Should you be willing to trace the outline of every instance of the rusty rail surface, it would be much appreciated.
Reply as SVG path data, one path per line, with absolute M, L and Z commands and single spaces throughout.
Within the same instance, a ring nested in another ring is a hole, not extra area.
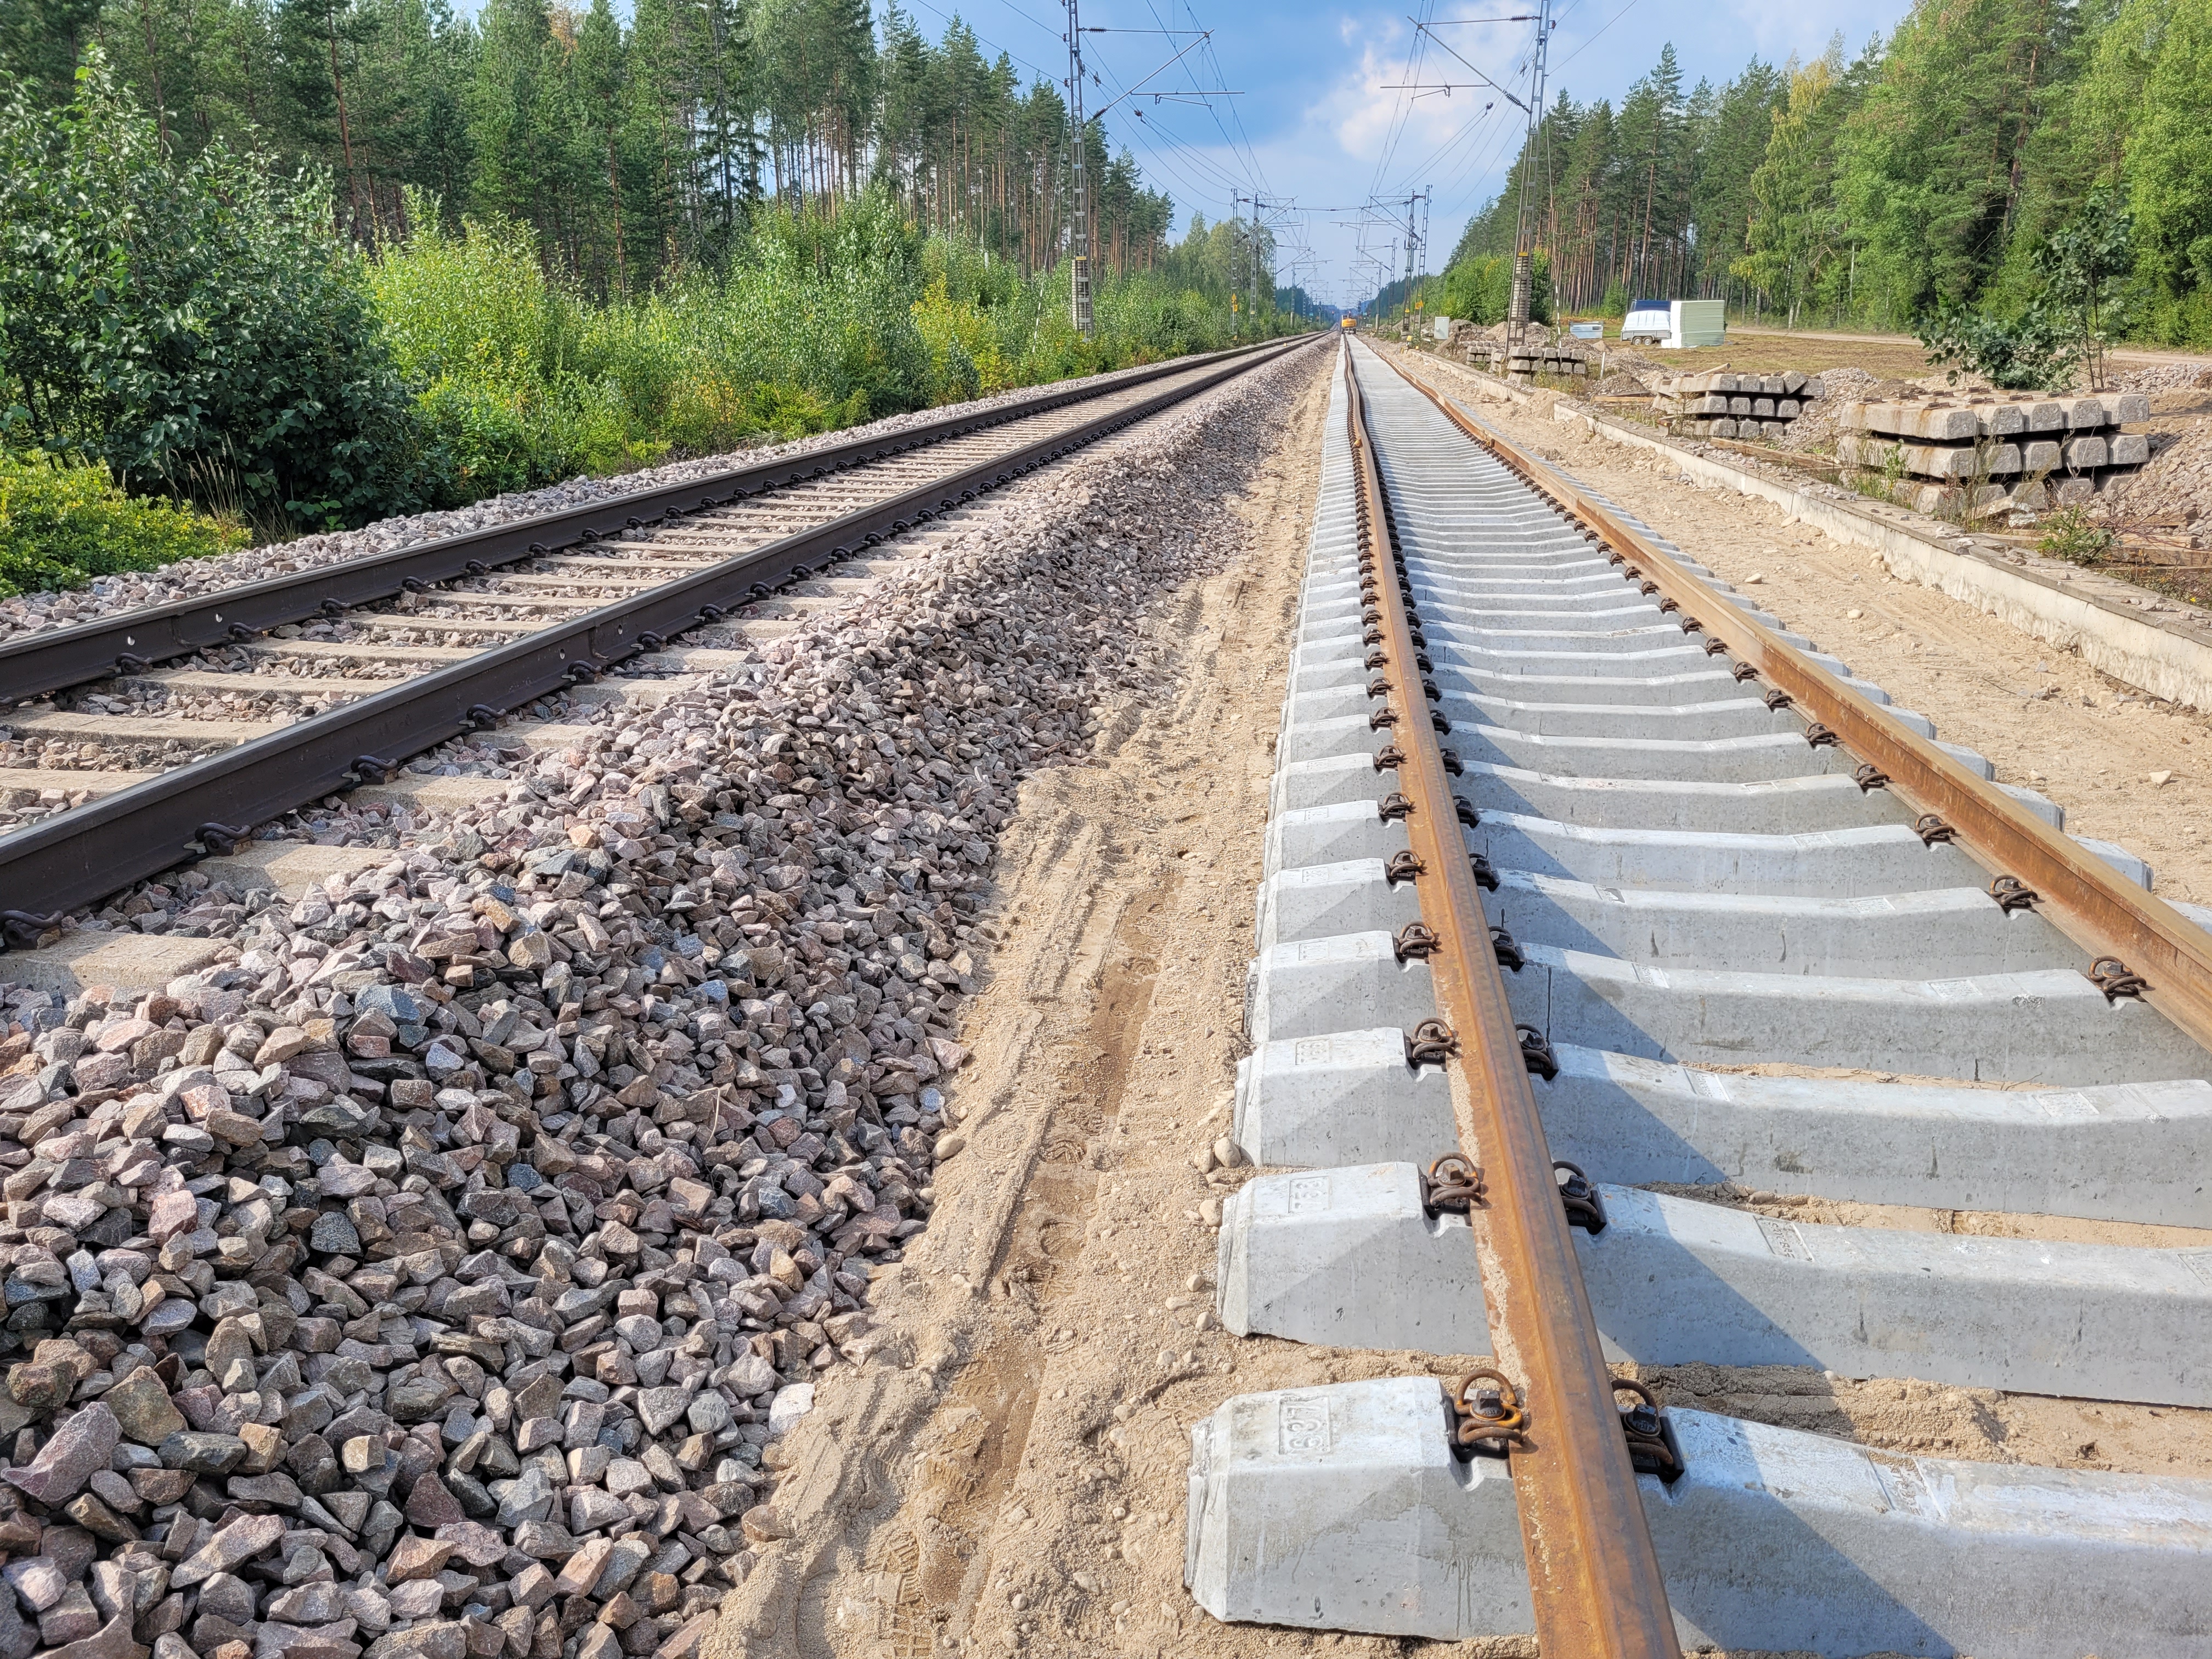
M 1808 721 L 1808 739 L 1834 743 L 1862 762 L 1862 787 L 1888 788 L 1911 811 L 1924 838 L 1947 838 L 1990 872 L 1992 895 L 2008 905 L 2029 902 L 2093 957 L 2088 976 L 2110 995 L 2137 995 L 2200 1044 L 2212 1048 L 2212 936 L 2130 881 L 1790 645 L 1582 490 L 1465 413 L 1432 386 L 1394 361 L 1390 366 L 1460 429 L 1569 516 L 1595 532 L 1611 553 L 1656 587 L 1663 607 L 1739 665 L 1738 673 L 1781 693 Z
M 1380 478 L 1364 423 L 1364 401 L 1346 348 L 1348 428 L 1358 484 L 1363 610 L 1382 635 L 1376 667 L 1387 687 L 1402 808 L 1417 869 L 1421 915 L 1437 947 L 1428 959 L 1455 1061 L 1447 1066 L 1463 1152 L 1483 1166 L 1469 1218 L 1486 1240 L 1498 1271 L 1485 1275 L 1495 1352 L 1519 1400 L 1506 1400 L 1502 1432 L 1486 1432 L 1480 1417 L 1462 1423 L 1461 1438 L 1498 1441 L 1508 1448 L 1540 1649 L 1546 1659 L 1680 1659 L 1674 1624 L 1604 1358 L 1438 740 L 1431 725 L 1423 676 L 1427 665 L 1394 562 Z

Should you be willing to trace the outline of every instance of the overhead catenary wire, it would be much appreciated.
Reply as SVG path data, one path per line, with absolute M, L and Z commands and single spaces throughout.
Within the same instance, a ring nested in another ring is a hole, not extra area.
M 1133 141 L 1135 133 L 1173 147 L 1187 166 L 1215 175 L 1212 182 L 1205 186 L 1193 185 L 1194 190 L 1218 204 L 1229 191 L 1249 186 L 1251 180 L 1228 171 L 1212 157 L 1175 134 L 1172 130 L 1147 117 L 1141 105 L 1131 104 L 1131 112 L 1143 125 L 1123 136 L 1126 141 Z M 1127 90 L 1109 65 L 1096 64 L 1103 72 L 1108 84 L 1125 96 Z M 1157 155 L 1151 146 L 1138 142 L 1151 153 Z
M 1080 25 L 1095 40 L 1082 52 L 1091 79 L 1105 91 L 1104 107 L 1129 114 L 1112 139 L 1184 205 L 1235 218 L 1242 196 L 1265 199 L 1268 209 L 1254 216 L 1273 236 L 1279 254 L 1309 246 L 1317 215 L 1341 210 L 1277 200 L 1259 150 L 1237 104 L 1222 100 L 1232 81 L 1221 64 L 1221 40 L 1200 20 L 1191 0 L 1146 0 L 1143 22 Z M 1553 184 L 1547 110 L 1534 107 L 1533 42 L 1522 41 L 1505 69 L 1492 69 L 1488 51 L 1446 40 L 1437 32 L 1460 26 L 1491 30 L 1539 23 L 1543 13 L 1480 6 L 1439 7 L 1434 0 L 1417 0 L 1394 83 L 1370 72 L 1370 85 L 1391 89 L 1394 100 L 1371 180 L 1372 196 L 1397 199 L 1420 194 L 1431 217 L 1443 216 L 1448 234 L 1495 189 L 1487 185 L 1503 158 L 1510 125 L 1490 119 L 1509 101 L 1530 114 L 1540 132 L 1534 165 L 1546 173 L 1537 189 Z M 1470 76 L 1492 96 L 1417 157 L 1407 153 L 1420 99 Z M 1111 40 L 1148 34 L 1184 48 L 1145 76 L 1132 76 L 1112 61 Z M 1553 68 L 1564 68 L 1632 11 L 1638 0 L 1618 5 Z M 1064 82 L 1024 55 L 979 33 L 978 41 L 1045 80 Z M 1171 116 L 1177 100 L 1204 105 L 1205 137 Z M 1005 9 L 1030 27 L 1064 38 L 1027 4 L 1005 0 Z M 1569 0 L 1549 9 L 1553 29 L 1581 18 L 1582 0 Z M 1457 80 L 1429 69 L 1431 45 L 1443 48 L 1437 69 L 1466 67 Z M 936 0 L 916 0 L 921 8 L 948 24 L 955 15 Z M 1416 251 L 1421 264 L 1432 270 L 1434 251 L 1423 237 Z M 1383 227 L 1378 223 L 1354 231 L 1357 248 Z M 1332 264 L 1350 276 L 1357 267 L 1339 255 Z M 1528 210 L 1546 216 L 1533 195 Z
M 1559 67 L 1563 70 L 1638 3 L 1638 0 L 1627 0 L 1626 3 L 1596 31 L 1586 39 L 1560 63 Z
M 1531 132 L 1542 126 L 1542 62 L 1551 31 L 1557 27 L 1547 2 L 1536 14 L 1518 14 L 1507 17 L 1429 20 L 1411 17 L 1418 35 L 1435 40 L 1437 45 L 1526 113 Z M 1457 23 L 1511 22 L 1533 21 L 1538 26 L 1502 82 L 1435 33 L 1435 30 Z M 1410 179 L 1435 174 L 1461 146 L 1473 141 L 1482 123 L 1496 110 L 1494 101 L 1480 110 L 1418 165 L 1401 175 L 1402 182 L 1387 193 L 1393 200 L 1413 193 Z M 1462 171 L 1461 177 L 1487 178 L 1513 129 L 1501 125 L 1481 166 Z M 1525 228 L 1516 228 L 1516 248 L 1525 236 Z M 1515 91 L 1526 76 L 1528 96 Z M 1416 79 L 1408 91 L 1425 85 Z
M 1219 168 L 1208 156 L 1177 139 L 1152 121 L 1142 121 L 1142 111 L 1133 104 L 1131 112 L 1139 117 L 1141 125 L 1121 134 L 1124 143 L 1138 132 L 1166 139 L 1179 149 L 1187 165 L 1218 173 L 1219 181 L 1209 185 L 1193 179 L 1170 166 L 1159 151 L 1139 143 L 1139 146 L 1170 176 L 1193 196 L 1219 203 L 1236 185 L 1252 182 Z M 1066 74 L 1055 74 L 1034 60 L 975 28 L 963 16 L 946 10 L 931 0 L 914 0 L 915 3 L 948 26 L 957 23 L 969 29 L 979 45 L 1022 66 L 1044 83 L 1066 87 Z M 1002 0 L 1008 12 L 1063 43 L 1065 28 L 1054 28 L 1024 7 Z M 1164 28 L 1158 31 L 1110 29 L 1085 26 L 1083 33 L 1205 33 L 1201 30 L 1178 31 Z M 1114 80 L 1116 92 L 1130 91 Z M 1102 64 L 1089 64 L 1094 70 L 1107 67 Z M 1113 70 L 1105 69 L 1109 80 Z
M 1273 193 L 1256 147 L 1235 105 L 1217 102 L 1231 77 L 1220 67 L 1218 44 L 1189 3 L 1146 0 L 1148 26 L 1078 25 L 1097 41 L 1082 52 L 1089 79 L 1106 94 L 1103 107 L 1128 112 L 1115 140 L 1183 203 L 1240 221 L 1249 209 L 1254 230 L 1273 242 L 1278 263 L 1313 249 L 1310 234 L 1318 215 L 1340 212 L 1352 204 L 1310 207 Z M 1405 153 L 1415 94 L 1399 93 L 1376 161 L 1377 196 L 1419 198 L 1428 218 L 1462 212 L 1473 191 L 1470 180 L 1490 171 L 1503 144 L 1502 125 L 1489 119 L 1507 100 L 1527 108 L 1528 52 L 1524 46 L 1507 72 L 1482 69 L 1472 51 L 1447 46 L 1447 52 L 1498 93 L 1413 161 Z M 1420 0 L 1401 61 L 1413 87 L 1428 77 L 1426 46 L 1444 45 L 1432 31 L 1455 25 L 1524 23 L 1537 14 L 1471 10 L 1469 16 L 1435 16 L 1434 0 Z M 1106 36 L 1149 34 L 1176 42 L 1183 48 L 1144 76 L 1130 77 L 1115 63 Z M 1407 256 L 1423 275 L 1434 267 L 1432 237 L 1407 231 L 1402 213 L 1388 216 L 1402 252 L 1392 255 L 1390 282 L 1406 274 Z M 1177 98 L 1205 105 L 1212 137 L 1202 142 L 1169 112 Z M 1352 228 L 1361 256 L 1382 222 Z M 1032 12 L 1009 1 L 1008 9 L 1035 27 L 1047 27 Z M 1435 186 L 1412 181 L 1436 178 Z
M 1415 40 L 1407 57 L 1407 68 L 1394 113 L 1392 135 L 1378 168 L 1374 199 L 1397 199 L 1417 194 L 1432 198 L 1432 190 L 1414 188 L 1414 180 L 1435 176 L 1463 146 L 1480 143 L 1483 124 L 1495 111 L 1495 100 L 1472 116 L 1423 160 L 1395 174 L 1395 181 L 1386 187 L 1378 181 L 1389 176 L 1414 100 L 1428 89 L 1419 43 L 1431 40 L 1536 120 L 1540 118 L 1535 70 L 1538 40 L 1547 38 L 1543 12 L 1459 19 L 1432 17 L 1425 7 L 1407 20 L 1413 25 Z M 1524 45 L 1502 81 L 1442 40 L 1435 31 L 1458 23 L 1500 23 L 1536 21 L 1534 38 Z M 1489 176 L 1511 128 L 1502 126 L 1480 167 L 1459 170 L 1460 178 Z M 1466 199 L 1464 188 L 1448 198 L 1455 204 Z
M 1233 105 L 1230 108 L 1231 121 L 1237 128 L 1237 137 L 1231 138 L 1227 126 L 1222 123 L 1219 110 L 1208 106 L 1217 129 L 1248 170 L 1249 184 L 1259 190 L 1269 189 L 1269 183 L 1242 123 L 1241 117 Z M 1204 54 L 1217 81 L 1226 81 L 1209 35 Z M 1184 0 L 1181 11 L 1194 25 L 1198 19 L 1188 0 Z M 1152 0 L 1147 0 L 1147 9 L 1158 21 L 1159 12 Z

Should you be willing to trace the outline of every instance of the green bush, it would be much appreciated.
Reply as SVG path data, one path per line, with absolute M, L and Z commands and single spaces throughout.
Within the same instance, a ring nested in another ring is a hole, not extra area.
M 2124 320 L 2125 275 L 2130 261 L 2130 222 L 2112 191 L 2094 192 L 2076 218 L 2036 248 L 2031 264 L 2040 287 L 2010 320 L 1941 302 L 1917 333 L 1932 362 L 1960 365 L 2008 389 L 2064 388 L 2086 368 L 2091 386 L 2102 386 L 2109 331 Z
M 48 109 L 18 93 L 0 113 L 0 441 L 102 465 L 126 486 L 217 507 L 269 532 L 337 525 L 730 448 L 760 434 L 784 437 L 1231 343 L 1226 294 L 1191 290 L 1163 270 L 1100 283 L 1095 339 L 1076 337 L 1063 272 L 1027 276 L 972 243 L 925 234 L 878 188 L 831 207 L 761 209 L 743 225 L 720 269 L 685 268 L 645 295 L 594 300 L 522 226 L 493 219 L 447 225 L 434 198 L 407 198 L 408 236 L 366 258 L 335 239 L 328 191 L 211 145 L 191 161 L 173 161 L 93 52 L 68 104 Z
M 417 410 L 445 471 L 441 496 L 451 501 L 651 464 L 668 455 L 720 453 L 754 435 L 797 436 L 975 392 L 975 363 L 940 386 L 942 368 L 957 369 L 962 350 L 948 338 L 935 359 L 911 314 L 924 272 L 918 237 L 869 196 L 835 213 L 763 213 L 749 242 L 724 273 L 690 272 L 646 297 L 596 302 L 544 265 L 526 228 L 471 219 L 453 233 L 440 228 L 434 202 L 410 201 L 414 234 L 374 261 L 367 281 L 400 368 L 419 387 Z
M 1447 270 L 1441 280 L 1441 293 L 1432 297 L 1432 308 L 1437 313 L 1467 320 L 1479 326 L 1491 326 L 1506 319 L 1511 301 L 1513 259 L 1503 256 L 1463 258 Z M 1540 250 L 1532 259 L 1531 319 L 1548 325 L 1553 319 L 1550 264 L 1547 256 Z
M 100 466 L 68 464 L 35 453 L 21 455 L 0 452 L 0 595 L 78 587 L 94 576 L 154 568 L 179 559 L 216 556 L 244 545 L 252 538 L 243 525 L 214 519 L 167 500 L 128 497 Z
M 397 365 L 413 384 L 428 451 L 442 467 L 438 498 L 448 502 L 687 455 L 721 453 L 751 436 L 786 438 L 842 428 L 872 417 L 1231 344 L 1226 305 L 1153 272 L 1102 280 L 1094 298 L 1096 337 L 1082 342 L 1070 323 L 1067 277 L 1058 270 L 1028 277 L 969 242 L 921 234 L 880 192 L 868 191 L 834 210 L 763 210 L 722 272 L 690 271 L 645 297 L 595 301 L 546 265 L 526 228 L 492 220 L 441 229 L 435 202 L 410 199 L 410 238 L 379 253 L 365 279 Z
M 2080 565 L 2094 565 L 2118 543 L 2115 532 L 2096 523 L 2078 506 L 2063 507 L 2047 520 L 2037 544 L 2039 552 Z
M 505 388 L 463 375 L 442 376 L 421 392 L 417 410 L 447 467 L 439 489 L 442 504 L 453 505 L 541 483 L 556 476 L 548 438 L 522 398 Z
M 1960 368 L 1979 374 L 2001 389 L 2035 389 L 2063 386 L 2072 377 L 2075 358 L 2066 342 L 2044 314 L 2032 308 L 2008 322 L 1972 309 L 1943 304 L 1917 329 L 1917 336 L 1932 362 L 1956 365 L 1949 378 L 1955 381 Z
M 47 109 L 19 84 L 0 112 L 0 436 L 13 444 L 103 463 L 126 483 L 235 510 L 268 528 L 358 523 L 418 506 L 426 464 L 410 399 L 380 336 L 352 255 L 333 237 L 328 192 L 309 179 L 275 179 L 263 166 L 214 144 L 188 162 L 169 162 L 145 117 L 91 49 L 70 103 Z

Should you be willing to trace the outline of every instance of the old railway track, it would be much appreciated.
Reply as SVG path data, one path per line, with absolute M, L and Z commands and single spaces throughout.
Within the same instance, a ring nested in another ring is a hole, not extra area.
M 609 673 L 665 680 L 731 665 L 730 649 L 866 573 L 870 550 L 1066 454 L 1303 343 L 1292 340 L 1131 370 L 764 464 L 31 636 L 0 648 L 0 732 L 9 742 L 0 787 L 15 827 L 0 833 L 0 943 L 28 945 L 74 910 L 182 863 L 230 852 L 261 825 L 309 803 L 362 786 L 439 805 L 437 783 L 404 772 L 408 761 L 446 742 L 491 730 L 512 712 Z
M 2212 1405 L 2212 1251 L 1808 1223 L 1755 1188 L 1840 1201 L 2139 1225 L 2212 1226 L 2212 935 L 2060 829 L 2052 804 L 1991 783 L 1987 766 L 1650 532 L 1358 344 L 1347 343 L 1336 391 L 1278 754 L 1234 1133 L 1261 1174 L 1238 1190 L 1221 1227 L 1217 1312 L 1231 1332 L 1485 1360 L 1461 1382 L 1425 1374 L 1236 1397 L 1194 1425 L 1186 1580 L 1215 1617 L 1442 1639 L 1535 1632 L 1546 1657 L 1673 1656 L 1685 1647 L 2014 1659 L 2167 1659 L 2212 1650 L 2212 1482 L 1909 1455 L 1663 1402 L 1616 1376 L 1626 1365 L 1780 1366 L 2091 1400 Z

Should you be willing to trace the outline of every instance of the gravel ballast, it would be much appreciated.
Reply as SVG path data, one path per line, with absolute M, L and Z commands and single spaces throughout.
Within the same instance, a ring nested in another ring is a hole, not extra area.
M 353 530 L 313 534 L 250 548 L 217 558 L 179 561 L 156 569 L 96 578 L 83 589 L 0 597 L 0 644 L 136 609 L 165 604 L 507 524 L 516 520 L 717 475 L 738 466 L 762 465 L 939 421 L 952 415 L 989 411 L 1034 396 L 1042 388 L 1018 388 L 958 404 L 898 414 L 848 428 L 602 477 L 580 477 L 540 488 L 487 497 L 465 507 L 392 518 Z
M 1320 358 L 1297 353 L 1007 490 L 964 528 L 707 685 L 658 707 L 599 706 L 589 738 L 522 762 L 502 800 L 405 825 L 361 871 L 276 902 L 198 877 L 139 890 L 130 926 L 221 940 L 217 963 L 145 997 L 7 990 L 0 1044 L 6 1388 L 1 1404 L 1 1657 L 327 1659 L 692 1659 L 722 1595 L 783 1531 L 763 1455 L 827 1369 L 871 1358 L 868 1277 L 925 1226 L 963 1009 L 989 945 L 983 883 L 1024 775 L 1085 757 L 1103 703 L 1143 696 L 1146 667 L 1128 648 L 1134 614 L 1213 566 L 1215 498 Z

